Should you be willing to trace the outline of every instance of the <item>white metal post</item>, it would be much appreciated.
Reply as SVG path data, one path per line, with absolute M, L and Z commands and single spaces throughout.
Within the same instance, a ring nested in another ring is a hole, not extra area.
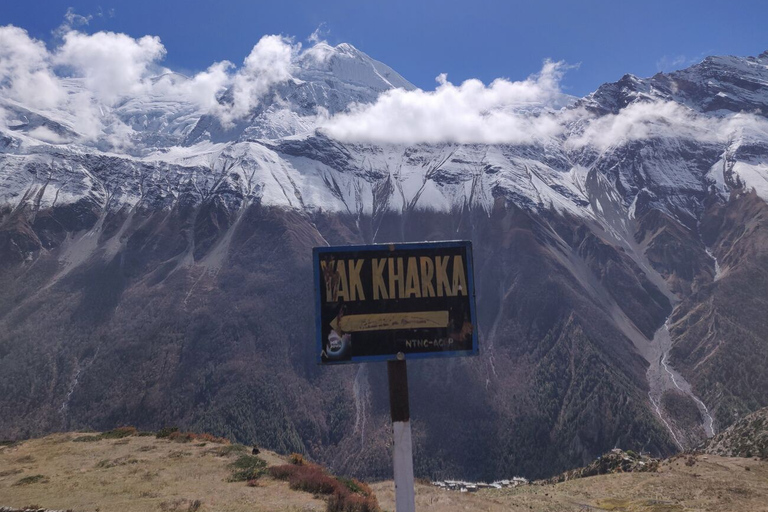
M 393 422 L 394 450 L 394 476 L 396 496 L 396 512 L 415 512 L 415 499 L 413 465 L 411 428 L 410 421 L 400 422 Z
M 411 427 L 410 423 L 407 372 L 405 359 L 388 362 L 388 372 L 390 403 L 394 442 L 393 459 L 396 500 L 396 512 L 415 512 L 415 498 L 413 464 Z

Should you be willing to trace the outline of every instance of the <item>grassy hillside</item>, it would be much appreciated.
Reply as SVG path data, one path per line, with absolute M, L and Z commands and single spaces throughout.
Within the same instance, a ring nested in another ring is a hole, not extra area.
M 222 443 L 210 438 L 163 437 L 133 435 L 122 437 L 118 434 L 69 433 L 0 446 L 0 506 L 20 508 L 30 506 L 79 512 L 110 512 L 303 511 L 327 511 L 330 504 L 324 495 L 303 491 L 296 485 L 280 480 L 281 472 L 268 469 L 295 466 L 297 462 L 264 450 L 258 455 L 268 467 L 263 475 L 250 481 L 243 480 L 242 468 L 237 465 L 251 451 L 247 447 Z M 555 484 L 540 484 L 504 489 L 485 489 L 473 494 L 440 490 L 424 482 L 417 485 L 417 509 L 421 511 L 450 512 L 471 510 L 496 511 L 569 511 L 602 510 L 631 512 L 742 511 L 768 511 L 768 461 L 751 458 L 729 458 L 712 455 L 675 456 L 662 462 L 657 472 L 611 474 L 577 479 Z M 381 481 L 371 486 L 383 510 L 394 511 L 394 488 L 391 481 Z M 354 487 L 360 484 L 326 475 L 322 478 Z M 306 464 L 310 474 L 315 466 Z
M 114 512 L 143 512 L 156 510 L 165 512 L 246 511 L 306 511 L 371 512 L 365 508 L 330 507 L 322 489 L 314 493 L 293 489 L 294 483 L 269 476 L 270 470 L 285 466 L 296 467 L 283 457 L 264 451 L 253 457 L 250 448 L 207 436 L 175 435 L 159 438 L 154 435 L 122 435 L 119 430 L 103 434 L 81 433 L 56 434 L 44 438 L 0 446 L 0 507 L 62 509 L 77 511 Z M 339 479 L 324 474 L 319 476 L 320 484 L 360 484 L 354 481 Z M 316 469 L 314 465 L 307 464 L 308 469 Z M 316 470 L 312 477 L 319 478 Z
M 677 456 L 662 463 L 657 473 L 619 473 L 572 480 L 552 485 L 534 485 L 496 490 L 482 490 L 476 493 L 461 493 L 441 490 L 430 486 L 420 486 L 417 490 L 417 510 L 440 512 L 476 511 L 493 512 L 595 512 L 600 511 L 633 512 L 768 512 L 768 463 L 751 459 L 726 458 L 715 456 Z M 383 482 L 374 487 L 383 509 L 394 510 L 394 495 L 390 483 Z

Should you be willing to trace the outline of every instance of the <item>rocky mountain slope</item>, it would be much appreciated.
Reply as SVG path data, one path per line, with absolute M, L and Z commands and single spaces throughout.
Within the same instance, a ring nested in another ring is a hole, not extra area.
M 742 418 L 732 425 L 707 441 L 702 448 L 705 453 L 733 457 L 754 457 L 768 460 L 768 408 L 764 408 Z
M 127 422 L 148 429 L 174 423 L 286 452 L 304 452 L 345 474 L 389 476 L 386 376 L 380 364 L 328 369 L 315 366 L 310 252 L 315 245 L 470 238 L 474 243 L 481 355 L 472 359 L 412 362 L 410 368 L 417 474 L 437 478 L 449 476 L 492 480 L 501 475 L 546 476 L 588 462 L 614 446 L 662 455 L 694 446 L 748 412 L 768 404 L 766 307 L 766 199 L 768 195 L 768 53 L 757 57 L 712 57 L 686 70 L 642 79 L 628 75 L 580 100 L 550 93 L 545 102 L 529 102 L 487 112 L 542 127 L 532 139 L 489 143 L 449 140 L 426 143 L 349 139 L 333 120 L 407 93 L 424 95 L 391 69 L 350 46 L 319 44 L 296 57 L 290 72 L 269 87 L 256 106 L 233 120 L 216 113 L 238 101 L 236 86 L 219 96 L 217 107 L 206 110 L 162 88 L 189 80 L 173 73 L 153 78 L 148 94 L 101 106 L 103 131 L 89 139 L 67 109 L 34 108 L 8 96 L 0 100 L 0 361 L 0 436 L 14 439 L 85 427 L 103 429 Z M 62 81 L 73 95 L 87 86 L 84 80 L 72 76 Z

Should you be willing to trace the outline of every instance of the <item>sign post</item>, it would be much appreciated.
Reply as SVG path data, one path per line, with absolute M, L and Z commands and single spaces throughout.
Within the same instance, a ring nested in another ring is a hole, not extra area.
M 415 498 L 411 431 L 406 360 L 396 360 L 387 362 L 389 387 L 390 409 L 394 441 L 393 458 L 394 476 L 396 496 L 396 512 L 415 512 Z
M 393 427 L 394 449 L 393 457 L 397 512 L 413 512 L 415 508 L 414 477 L 406 360 L 433 357 L 451 357 L 477 355 L 478 347 L 471 243 L 466 241 L 331 247 L 316 247 L 313 252 L 316 298 L 317 362 L 326 365 L 387 360 L 391 419 Z

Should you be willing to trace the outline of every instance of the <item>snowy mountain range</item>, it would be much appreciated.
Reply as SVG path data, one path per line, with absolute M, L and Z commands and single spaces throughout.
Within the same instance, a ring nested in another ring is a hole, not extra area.
M 447 139 L 433 144 L 373 143 L 363 129 L 358 141 L 338 125 L 363 120 L 382 93 L 393 91 L 435 96 L 441 94 L 418 91 L 397 73 L 346 43 L 333 47 L 321 42 L 297 57 L 290 74 L 270 88 L 249 113 L 228 123 L 174 92 L 190 79 L 173 73 L 151 78 L 152 86 L 142 96 L 122 98 L 111 106 L 98 104 L 102 131 L 89 139 L 79 129 L 77 116 L 65 111 L 32 109 L 4 98 L 2 202 L 15 206 L 38 177 L 19 171 L 53 155 L 63 159 L 99 156 L 118 159 L 118 169 L 101 177 L 91 174 L 87 168 L 51 166 L 51 177 L 40 201 L 41 208 L 63 202 L 80 200 L 81 191 L 92 190 L 98 205 L 110 194 L 114 209 L 140 201 L 138 180 L 144 180 L 146 193 L 166 198 L 178 193 L 189 181 L 212 181 L 211 163 L 226 160 L 236 163 L 219 184 L 241 196 L 251 196 L 264 204 L 294 208 L 371 214 L 376 207 L 399 211 L 408 208 L 448 211 L 468 205 L 489 210 L 499 193 L 526 209 L 551 209 L 594 220 L 603 216 L 587 186 L 589 172 L 633 142 L 664 138 L 676 153 L 681 145 L 696 144 L 696 154 L 672 165 L 655 163 L 607 177 L 628 213 L 643 194 L 676 214 L 697 217 L 697 197 L 713 187 L 727 195 L 730 181 L 755 190 L 762 199 L 768 197 L 764 163 L 752 148 L 768 137 L 766 81 L 768 54 L 756 58 L 712 57 L 688 69 L 644 80 L 628 75 L 582 99 L 544 97 L 548 104 L 494 105 L 483 116 L 506 115 L 514 121 L 528 117 L 557 126 L 515 144 L 481 144 L 484 134 L 469 144 Z M 117 190 L 94 190 L 93 178 L 121 182 Z M 83 79 L 66 79 L 65 86 L 74 97 L 86 87 Z M 158 173 L 135 172 L 135 166 L 172 170 Z M 226 105 L 233 93 L 231 88 L 219 95 L 219 104 Z M 392 191 L 384 197 L 373 191 L 387 182 Z M 356 114 L 340 120 L 334 117 L 352 108 Z M 123 140 L 114 144 L 118 133 Z
M 417 471 L 430 476 L 496 477 L 514 471 L 537 477 L 583 463 L 613 446 L 665 453 L 694 446 L 748 412 L 768 404 L 766 300 L 768 185 L 768 52 L 756 57 L 710 57 L 686 69 L 645 79 L 627 75 L 581 99 L 562 94 L 558 85 L 565 65 L 550 62 L 526 81 L 452 84 L 442 75 L 435 91 L 419 90 L 390 68 L 347 44 L 295 48 L 267 38 L 215 92 L 215 101 L 201 100 L 201 83 L 218 75 L 147 74 L 120 95 L 97 94 L 88 72 L 54 77 L 62 99 L 47 106 L 24 100 L 9 85 L 0 99 L 0 271 L 0 435 L 19 437 L 62 428 L 101 428 L 127 422 L 149 427 L 176 422 L 284 450 L 303 451 L 351 474 L 386 475 L 386 403 L 381 369 L 364 366 L 332 373 L 312 366 L 309 248 L 318 244 L 468 238 L 475 242 L 482 353 L 478 359 L 414 365 Z

